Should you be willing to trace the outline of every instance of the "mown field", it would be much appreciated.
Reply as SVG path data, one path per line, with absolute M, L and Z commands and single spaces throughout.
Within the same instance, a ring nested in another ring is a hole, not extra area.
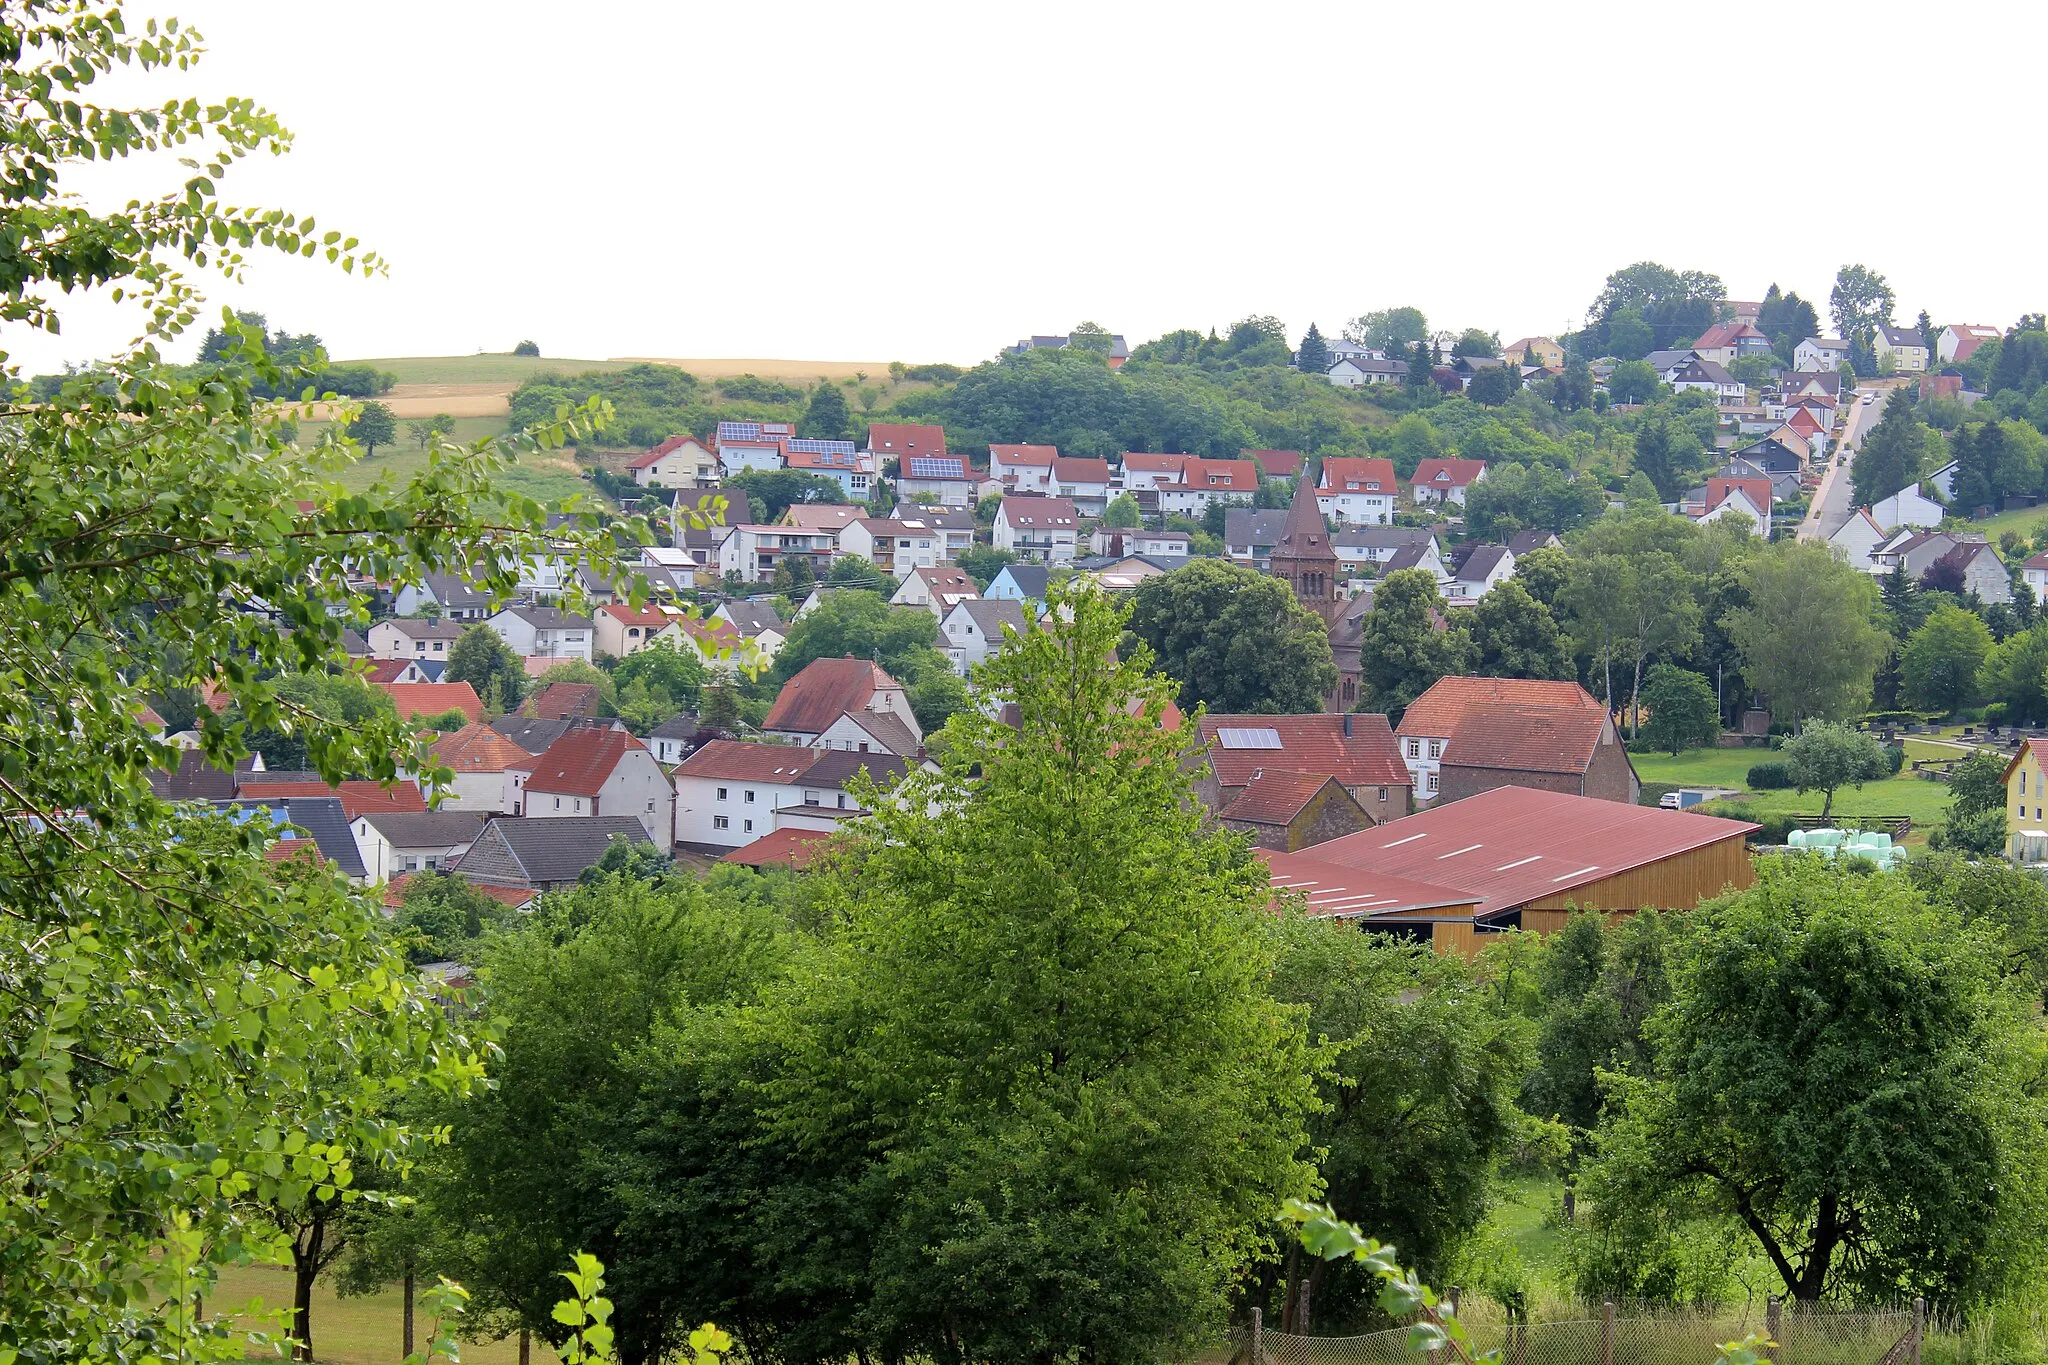
M 1837 792 L 1832 813 L 1845 816 L 1909 816 L 1915 823 L 1911 843 L 1923 842 L 1927 827 L 1945 820 L 1950 793 L 1947 785 L 1913 775 L 1911 760 L 1960 756 L 1956 748 L 1906 740 L 1909 766 L 1892 778 Z M 1731 787 L 1745 792 L 1748 767 L 1773 758 L 1772 750 L 1746 749 L 1696 749 L 1674 757 L 1667 754 L 1630 754 L 1641 780 L 1647 784 Z M 1740 799 L 1762 814 L 1819 815 L 1824 801 L 1820 793 L 1779 790 L 1744 794 Z
M 525 457 L 499 479 L 502 485 L 552 505 L 577 493 L 602 501 L 602 495 L 582 477 L 574 452 L 558 449 Z M 340 482 L 351 491 L 365 490 L 383 476 L 403 481 L 423 467 L 427 456 L 405 431 L 407 418 L 400 417 L 398 442 L 380 447 L 342 473 Z M 507 418 L 501 417 L 456 417 L 453 439 L 466 443 L 502 434 L 509 429 Z M 300 424 L 301 443 L 310 443 L 328 424 L 318 421 L 305 421 Z
M 316 1358 L 331 1365 L 396 1365 L 402 1358 L 402 1294 L 395 1284 L 372 1296 L 340 1298 L 324 1280 L 315 1286 L 312 1310 L 312 1329 Z M 266 1312 L 290 1306 L 293 1281 L 288 1271 L 278 1268 L 250 1266 L 224 1272 L 209 1312 L 232 1307 L 238 1310 L 259 1297 Z M 496 1341 L 463 1342 L 463 1365 L 518 1365 L 517 1337 Z M 535 1339 L 531 1348 L 531 1365 L 555 1365 L 556 1358 L 545 1342 Z M 424 1350 L 432 1323 L 417 1314 L 415 1350 Z

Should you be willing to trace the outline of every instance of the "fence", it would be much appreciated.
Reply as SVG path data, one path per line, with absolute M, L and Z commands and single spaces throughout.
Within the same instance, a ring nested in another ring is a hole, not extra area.
M 1601 1317 L 1574 1321 L 1469 1326 L 1475 1354 L 1497 1351 L 1500 1365 L 1713 1365 L 1720 1344 L 1762 1331 L 1779 1344 L 1770 1354 L 1776 1365 L 1919 1365 L 1925 1310 L 1882 1312 L 1803 1312 L 1773 1303 L 1762 1313 L 1617 1318 L 1610 1303 Z M 1239 1334 L 1231 1365 L 1453 1365 L 1448 1353 L 1431 1354 L 1424 1362 L 1411 1352 L 1406 1327 L 1354 1337 L 1321 1337 L 1265 1331 L 1257 1312 L 1250 1330 Z

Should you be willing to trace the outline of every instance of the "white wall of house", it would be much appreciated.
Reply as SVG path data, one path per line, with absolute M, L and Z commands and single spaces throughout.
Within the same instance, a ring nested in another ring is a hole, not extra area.
M 1386 525 L 1392 522 L 1395 501 L 1392 492 L 1340 491 L 1330 492 L 1318 491 L 1317 498 L 1319 508 L 1327 518 L 1349 525 Z
M 720 469 L 724 475 L 729 476 L 747 470 L 776 470 L 785 466 L 779 442 L 753 444 L 747 443 L 723 442 L 718 452 Z
M 658 848 L 663 846 L 664 835 L 673 828 L 673 787 L 652 754 L 643 748 L 625 751 L 595 797 L 553 792 L 529 782 L 524 793 L 525 815 L 529 818 L 570 818 L 603 815 L 632 815 L 639 819 Z
M 693 439 L 662 456 L 652 464 L 633 470 L 634 481 L 643 487 L 658 483 L 667 489 L 692 489 L 718 480 L 719 458 Z
M 415 639 L 405 628 L 406 623 L 385 621 L 372 626 L 367 636 L 371 658 L 381 660 L 412 659 L 446 659 L 452 641 Z
M 436 870 L 470 848 L 470 841 L 429 847 L 395 847 L 367 818 L 359 817 L 352 824 L 352 831 L 366 870 L 366 885 L 379 885 L 402 873 Z
M 547 657 L 591 661 L 593 648 L 592 631 L 589 627 L 537 627 L 515 612 L 508 610 L 494 616 L 487 622 L 515 652 L 527 657 Z
M 473 771 L 457 774 L 451 785 L 435 789 L 444 794 L 437 809 L 448 811 L 466 811 L 487 814 L 510 814 L 513 809 L 510 776 L 504 771 Z
M 1887 531 L 1903 526 L 1925 529 L 1936 528 L 1947 514 L 1947 509 L 1940 503 L 1924 495 L 1916 483 L 1873 505 L 1870 510 L 1877 523 Z
M 1056 564 L 1069 563 L 1075 558 L 1078 535 L 1078 527 L 1036 528 L 1019 532 L 1010 526 L 1005 508 L 999 507 L 992 532 L 992 542 L 996 548 L 1012 551 L 1024 560 Z
M 1870 558 L 1870 552 L 1884 537 L 1884 533 L 1859 515 L 1852 515 L 1829 539 L 1830 547 L 1851 566 L 1865 573 L 1881 572 Z
M 1830 347 L 1815 346 L 1813 337 L 1801 341 L 1794 349 L 1794 365 L 1796 370 L 1812 372 L 1833 372 L 1838 370 L 1847 353 L 1845 345 Z
M 725 778 L 695 777 L 677 774 L 673 788 L 673 838 L 676 843 L 739 848 L 762 837 L 776 828 L 774 811 L 780 806 L 803 804 L 803 789 L 799 786 Z

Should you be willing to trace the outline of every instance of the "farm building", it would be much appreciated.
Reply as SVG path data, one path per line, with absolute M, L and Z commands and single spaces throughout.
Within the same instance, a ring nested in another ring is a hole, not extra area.
M 1742 889 L 1755 879 L 1744 838 L 1758 826 L 1743 822 L 1509 785 L 1288 854 L 1264 853 L 1276 889 L 1302 891 L 1310 913 L 1367 919 L 1373 927 L 1429 937 L 1441 951 L 1474 952 L 1482 935 L 1518 928 L 1539 932 L 1556 931 L 1574 907 L 1626 914 L 1642 908 L 1689 908 L 1730 888 Z

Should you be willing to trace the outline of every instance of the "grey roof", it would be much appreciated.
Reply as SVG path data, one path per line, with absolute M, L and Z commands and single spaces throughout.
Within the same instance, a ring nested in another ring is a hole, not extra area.
M 1520 532 L 1509 541 L 1508 548 L 1510 553 L 1519 558 L 1549 544 L 1556 537 L 1552 531 L 1539 528 L 1532 528 Z
M 1466 551 L 1457 570 L 1457 580 L 1467 582 L 1481 581 L 1496 568 L 1502 559 L 1508 555 L 1507 547 L 1497 545 L 1477 545 Z
M 363 635 L 351 629 L 344 629 L 341 634 L 341 641 L 344 651 L 348 656 L 358 658 L 367 657 L 371 651 L 366 639 Z
M 361 817 L 382 834 L 385 839 L 397 848 L 430 848 L 472 843 L 482 828 L 483 818 L 473 812 L 437 811 L 422 813 L 381 812 L 365 814 Z
M 1845 339 L 1818 337 L 1809 337 L 1802 340 L 1799 344 L 1809 346 L 1819 350 L 1847 352 L 1850 348 L 1849 343 Z
M 884 789 L 892 787 L 908 772 L 909 761 L 901 755 L 868 753 L 834 750 L 828 752 L 803 773 L 797 781 L 802 786 L 841 788 L 859 772 L 864 770 Z
M 385 623 L 397 628 L 408 637 L 415 640 L 433 640 L 452 641 L 458 638 L 469 623 L 444 619 L 404 618 L 391 618 Z
M 651 732 L 650 738 L 677 739 L 691 739 L 699 732 L 700 724 L 697 714 L 684 710 L 664 721 Z
M 863 711 L 847 713 L 849 717 L 883 746 L 887 754 L 915 756 L 923 749 L 922 744 L 904 721 L 892 712 Z
M 447 659 L 415 659 L 407 661 L 425 675 L 428 682 L 441 682 L 447 666 Z
M 362 879 L 367 873 L 339 796 L 322 797 L 254 798 L 240 799 L 228 804 L 243 810 L 268 810 L 278 821 L 303 829 L 312 839 L 321 855 L 334 863 L 344 876 Z
M 727 600 L 719 607 L 744 637 L 751 639 L 766 631 L 787 635 L 788 627 L 770 601 Z
M 997 577 L 1007 574 L 1020 591 L 1035 600 L 1043 600 L 1047 592 L 1050 570 L 1047 566 L 1019 563 L 1007 565 L 998 573 Z
M 489 821 L 454 870 L 467 879 L 502 885 L 540 887 L 572 882 L 602 857 L 615 833 L 635 843 L 652 844 L 640 820 L 633 816 L 590 816 L 548 819 L 497 817 Z
M 234 797 L 238 778 L 247 778 L 252 770 L 253 758 L 240 760 L 234 773 L 222 771 L 208 762 L 203 752 L 195 748 L 180 751 L 178 766 L 174 772 L 154 768 L 147 777 L 153 792 L 160 799 L 168 801 L 201 800 L 221 800 Z
M 1348 364 L 1364 374 L 1406 374 L 1407 363 L 1355 354 L 1333 355 L 1330 367 L 1333 371 L 1338 365 Z
M 962 509 L 899 503 L 892 513 L 892 517 L 899 521 L 909 518 L 921 520 L 936 529 L 955 531 L 975 531 L 978 525 L 971 511 Z
M 1338 531 L 1330 536 L 1333 547 L 1375 550 L 1380 549 L 1400 549 L 1423 546 L 1434 538 L 1434 532 L 1425 528 L 1389 526 L 1362 526 Z
M 540 606 L 514 606 L 506 609 L 506 613 L 517 616 L 537 629 L 593 629 L 594 623 L 588 618 L 567 613 L 556 607 Z
M 1269 509 L 1257 510 L 1239 507 L 1226 508 L 1224 520 L 1224 542 L 1225 546 L 1273 546 L 1277 544 L 1284 529 L 1287 515 L 1286 509 Z
M 1027 619 L 1020 603 L 1010 599 L 971 599 L 957 604 L 954 610 L 964 610 L 988 639 L 999 642 L 1003 639 L 1003 628 L 1006 624 L 1021 634 L 1027 629 Z
M 1901 346 L 1926 347 L 1926 340 L 1917 328 L 1900 328 L 1887 323 L 1879 323 L 1877 329 L 1878 333 L 1882 335 L 1890 345 Z
M 491 603 L 488 595 L 479 591 L 457 574 L 431 573 L 424 576 L 424 583 L 436 602 L 445 609 L 488 607 Z
M 1662 375 L 1683 365 L 1688 361 L 1695 358 L 1695 353 L 1689 348 L 1667 349 L 1653 351 L 1643 358 Z
M 1401 570 L 1417 568 L 1423 563 L 1426 553 L 1426 548 L 1419 545 L 1407 545 L 1399 549 L 1385 562 L 1384 571 L 1390 573 Z
M 1672 375 L 1672 383 L 1691 382 L 1707 382 L 1719 385 L 1729 385 L 1737 382 L 1727 369 L 1715 361 L 1694 357 L 1678 365 Z
M 491 728 L 531 754 L 537 755 L 543 752 L 574 725 L 570 720 L 550 720 L 507 714 L 490 721 Z

